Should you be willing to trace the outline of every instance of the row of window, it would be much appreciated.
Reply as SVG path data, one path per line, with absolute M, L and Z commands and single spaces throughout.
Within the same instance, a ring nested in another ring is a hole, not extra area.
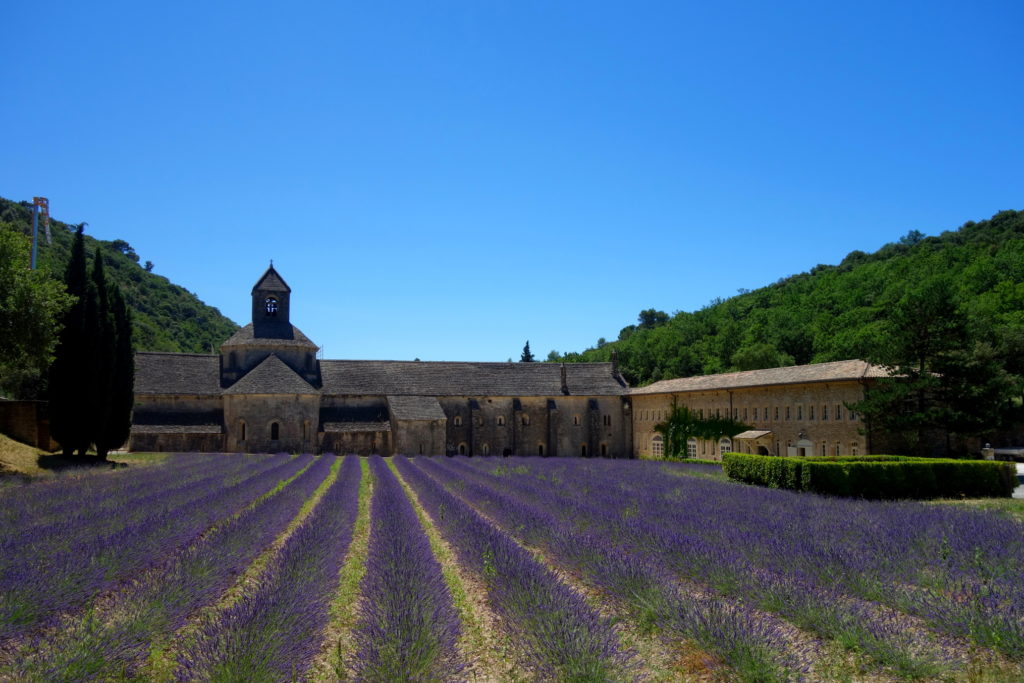
M 495 426 L 506 426 L 506 416 L 500 415 L 495 418 Z M 612 426 L 612 415 L 602 415 L 602 421 L 603 425 L 608 427 Z M 463 426 L 463 420 L 462 416 L 456 415 L 453 419 L 453 426 L 458 427 Z M 524 426 L 530 426 L 530 417 L 524 413 L 521 417 L 521 424 Z M 573 415 L 573 425 L 577 426 L 582 423 L 581 415 Z M 482 427 L 485 423 L 485 418 L 481 416 L 477 418 L 477 425 Z
M 765 422 L 772 421 L 792 420 L 805 421 L 805 407 L 802 403 L 794 406 L 786 405 L 781 412 L 779 406 L 775 406 L 771 412 L 768 406 L 762 408 L 756 407 L 733 408 L 732 419 L 745 421 L 749 420 Z M 806 421 L 827 421 L 831 420 L 840 421 L 847 419 L 855 422 L 858 418 L 858 414 L 852 410 L 845 410 L 843 404 L 837 402 L 831 410 L 828 404 L 806 405 Z M 640 421 L 660 422 L 668 417 L 670 410 L 663 410 L 648 409 L 640 411 Z M 707 411 L 707 417 L 723 418 L 723 408 L 707 409 Z M 705 409 L 696 409 L 697 416 L 702 420 L 705 416 Z M 724 409 L 725 417 L 729 417 L 729 410 Z
M 724 437 L 717 443 L 701 440 L 692 437 L 687 440 L 687 456 L 693 458 L 698 457 L 698 444 L 700 449 L 700 455 L 705 456 L 714 451 L 717 444 L 719 455 L 732 451 L 733 447 L 731 439 Z M 810 455 L 813 451 L 813 445 L 805 446 L 801 444 L 809 442 L 799 442 L 794 446 L 793 441 L 787 441 L 786 453 L 775 453 L 781 455 L 791 454 L 796 455 Z M 851 442 L 846 453 L 842 453 L 844 447 L 837 440 L 832 447 L 832 455 L 859 455 L 859 442 Z M 664 443 L 661 435 L 656 435 L 651 439 L 650 450 L 653 456 L 661 458 L 664 454 Z M 820 445 L 820 455 L 825 456 L 829 455 L 829 444 L 823 441 Z M 750 452 L 751 445 L 744 445 L 745 452 Z

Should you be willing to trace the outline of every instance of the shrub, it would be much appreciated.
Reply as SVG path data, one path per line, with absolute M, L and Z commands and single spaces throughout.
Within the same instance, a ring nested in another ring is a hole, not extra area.
M 858 456 L 814 458 L 779 457 L 729 453 L 723 456 L 723 469 L 730 478 L 752 484 L 841 496 L 880 499 L 955 497 L 1009 497 L 1017 484 L 1015 470 L 1012 464 L 987 461 L 915 458 L 900 456 Z

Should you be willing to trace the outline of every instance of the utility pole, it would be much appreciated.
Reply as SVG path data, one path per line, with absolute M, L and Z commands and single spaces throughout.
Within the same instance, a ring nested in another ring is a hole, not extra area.
M 49 227 L 49 210 L 48 199 L 44 197 L 33 197 L 33 227 L 32 240 L 31 269 L 36 269 L 37 264 L 38 222 L 39 214 L 42 213 L 44 217 L 44 227 L 48 244 L 52 243 Z

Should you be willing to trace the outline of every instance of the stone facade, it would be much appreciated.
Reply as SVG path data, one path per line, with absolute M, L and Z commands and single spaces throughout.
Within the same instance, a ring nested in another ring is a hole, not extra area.
M 863 398 L 865 386 L 884 372 L 860 360 L 838 362 L 667 380 L 632 390 L 635 450 L 639 457 L 660 457 L 662 444 L 654 426 L 666 417 L 674 401 L 702 417 L 729 416 L 750 426 L 752 430 L 713 441 L 694 439 L 688 444 L 691 454 L 701 458 L 720 459 L 722 452 L 732 451 L 781 455 L 844 455 L 872 453 L 874 444 L 861 419 L 848 407 Z
M 168 452 L 172 450 L 262 452 L 272 451 L 355 453 L 558 455 L 632 457 L 632 423 L 628 386 L 611 363 L 557 365 L 540 363 L 473 363 L 318 360 L 318 347 L 289 321 L 291 289 L 271 265 L 251 290 L 253 321 L 223 343 L 219 355 L 139 353 L 136 358 L 136 398 L 130 449 Z

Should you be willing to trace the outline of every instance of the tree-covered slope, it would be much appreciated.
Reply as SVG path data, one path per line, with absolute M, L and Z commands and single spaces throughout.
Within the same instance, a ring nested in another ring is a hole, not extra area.
M 643 311 L 637 324 L 622 329 L 617 340 L 559 358 L 566 361 L 607 361 L 616 349 L 622 373 L 634 386 L 668 378 L 855 358 L 884 359 L 889 338 L 885 324 L 895 304 L 923 282 L 938 276 L 951 280 L 955 304 L 968 321 L 971 342 L 990 345 L 1004 361 L 1007 370 L 1021 376 L 1024 369 L 1024 212 L 1004 211 L 981 223 L 968 222 L 959 229 L 928 238 L 915 231 L 873 253 L 851 252 L 838 266 L 822 265 L 756 290 L 714 302 L 700 310 L 669 315 L 653 310 Z
M 147 271 L 130 245 L 123 240 L 105 241 L 86 236 L 86 252 L 90 261 L 98 249 L 102 253 L 108 279 L 120 287 L 133 314 L 135 350 L 155 351 L 208 352 L 216 348 L 239 327 L 215 308 L 206 305 L 194 294 L 160 276 Z M 58 279 L 62 279 L 70 254 L 74 229 L 66 224 L 51 218 L 52 244 L 47 244 L 40 224 L 38 267 L 48 270 Z M 8 224 L 18 231 L 31 235 L 31 204 L 27 202 L 14 202 L 0 197 L 0 224 Z

